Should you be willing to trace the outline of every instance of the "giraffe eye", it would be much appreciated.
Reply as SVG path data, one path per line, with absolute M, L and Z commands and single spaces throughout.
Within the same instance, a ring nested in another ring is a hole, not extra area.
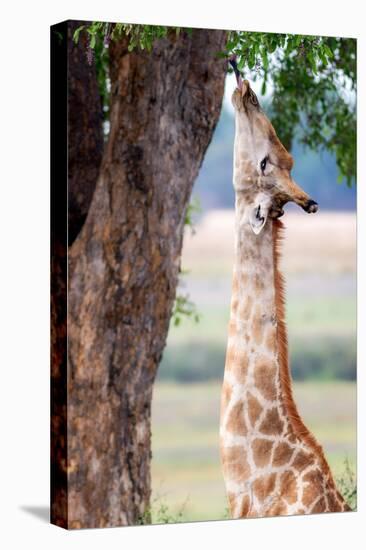
M 266 167 L 267 161 L 267 157 L 266 157 L 261 161 L 260 165 L 262 172 L 264 172 Z

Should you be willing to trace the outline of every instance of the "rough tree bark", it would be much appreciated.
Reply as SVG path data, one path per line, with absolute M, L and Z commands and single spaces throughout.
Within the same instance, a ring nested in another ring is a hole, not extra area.
M 68 308 L 68 439 L 67 444 L 68 528 L 97 527 L 135 524 L 148 515 L 150 492 L 150 414 L 153 383 L 165 344 L 179 273 L 185 213 L 192 187 L 219 116 L 224 88 L 225 62 L 216 58 L 214 54 L 224 48 L 226 35 L 224 31 L 194 30 L 191 36 L 185 33 L 157 41 L 151 53 L 128 52 L 126 41 L 111 44 L 111 127 L 97 184 L 86 220 L 70 251 Z

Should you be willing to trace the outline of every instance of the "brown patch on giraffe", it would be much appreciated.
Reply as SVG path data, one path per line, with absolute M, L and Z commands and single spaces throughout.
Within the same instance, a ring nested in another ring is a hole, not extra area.
M 269 259 L 265 258 L 263 258 L 262 261 L 262 267 L 264 271 L 268 271 L 272 269 L 272 265 Z
M 233 512 L 235 507 L 236 501 L 236 494 L 231 492 L 227 492 L 227 498 L 229 506 L 230 511 Z
M 276 447 L 274 451 L 273 459 L 272 464 L 274 467 L 278 467 L 290 462 L 292 456 L 294 452 L 294 450 L 285 442 L 280 442 Z
M 232 293 L 236 295 L 238 291 L 239 287 L 238 278 L 237 274 L 235 274 L 233 275 L 232 284 Z
M 231 344 L 230 346 L 229 344 L 226 354 L 226 363 L 230 365 L 235 361 L 236 354 L 235 347 Z
M 271 450 L 273 446 L 273 442 L 265 439 L 258 438 L 253 441 L 252 445 L 252 449 L 254 461 L 257 467 L 262 467 L 266 466 L 269 462 Z
M 308 508 L 314 501 L 323 491 L 323 477 L 321 472 L 317 469 L 307 474 L 303 477 L 303 481 L 309 483 L 304 487 L 303 492 L 302 503 Z
M 294 468 L 300 473 L 307 467 L 310 465 L 314 464 L 314 459 L 312 455 L 301 450 L 299 450 L 295 456 L 295 457 L 292 463 L 292 467 Z
M 326 498 L 322 497 L 315 503 L 315 505 L 311 508 L 310 513 L 320 513 L 325 512 L 327 508 L 327 504 L 325 499 Z
M 238 446 L 232 446 L 230 447 L 222 447 L 221 451 L 222 455 L 223 471 L 225 478 L 237 480 L 238 478 L 242 479 L 246 479 L 250 474 L 250 467 L 247 461 L 246 455 L 246 451 L 242 447 Z
M 229 404 L 232 393 L 232 388 L 230 384 L 226 381 L 224 381 L 222 389 L 221 400 L 221 404 L 222 410 L 225 410 Z
M 262 411 L 262 407 L 257 399 L 250 393 L 248 395 L 248 413 L 252 428 L 258 419 Z
M 276 379 L 276 367 L 272 363 L 271 359 L 270 359 L 264 355 L 260 355 L 255 359 L 254 379 L 255 385 L 266 399 L 270 401 L 274 401 L 276 399 L 277 393 L 275 381 Z
M 276 349 L 277 337 L 277 332 L 276 327 L 271 324 L 266 327 L 265 336 L 265 347 L 269 350 L 274 350 Z
M 240 307 L 238 312 L 239 316 L 240 319 L 244 320 L 248 320 L 251 314 L 253 302 L 253 299 L 251 295 L 247 295 L 243 303 Z
M 244 495 L 240 506 L 239 516 L 240 518 L 244 518 L 247 517 L 250 509 L 250 499 L 248 495 Z
M 312 485 L 308 485 L 303 489 L 302 504 L 308 508 L 318 495 L 319 493 L 319 488 L 315 487 Z
M 225 446 L 222 448 L 223 458 L 225 461 L 230 462 L 234 462 L 239 461 L 241 457 L 246 455 L 246 453 L 241 446 L 236 445 L 234 446 Z
M 287 515 L 287 506 L 284 501 L 283 501 L 279 498 L 266 514 L 266 516 L 274 516 Z
M 337 502 L 338 502 L 340 511 L 352 511 L 352 509 L 344 499 L 340 492 L 336 489 L 335 488 L 334 494 L 335 492 Z
M 283 422 L 280 418 L 277 408 L 269 409 L 266 415 L 259 428 L 260 432 L 267 435 L 272 435 L 282 433 L 283 429 Z
M 296 478 L 292 471 L 287 471 L 282 474 L 280 481 L 280 493 L 282 497 L 286 499 L 286 500 L 290 505 L 296 502 L 298 497 Z
M 231 306 L 231 311 L 236 314 L 237 313 L 239 301 L 238 298 L 234 298 L 232 301 Z
M 328 506 L 330 512 L 333 512 L 342 510 L 342 507 L 340 503 L 337 499 L 335 494 L 333 491 L 329 491 L 326 495 L 327 502 Z
M 228 431 L 237 435 L 244 436 L 246 435 L 248 430 L 246 424 L 244 416 L 244 402 L 237 402 L 231 409 L 227 420 L 226 427 Z
M 286 436 L 289 443 L 295 444 L 299 443 L 299 439 L 295 434 L 292 429 L 292 426 L 288 426 L 288 430 Z M 284 414 L 286 414 L 286 413 L 283 406 Z
M 259 500 L 262 501 L 267 497 L 274 491 L 276 480 L 276 476 L 275 472 L 270 474 L 262 477 L 257 478 L 253 483 L 253 487 L 254 493 Z
M 232 337 L 236 336 L 237 332 L 236 322 L 235 321 L 231 319 L 229 322 L 228 332 L 228 336 L 231 337 Z
M 241 284 L 245 287 L 247 286 L 249 281 L 249 277 L 248 273 L 244 272 L 241 275 Z
M 247 353 L 243 351 L 237 351 L 233 360 L 231 363 L 231 370 L 239 384 L 244 384 L 246 379 L 247 373 L 248 373 L 249 361 Z
M 255 312 L 253 317 L 252 326 L 252 332 L 254 340 L 257 345 L 261 344 L 264 336 L 263 331 L 263 327 L 261 311 L 261 310 L 258 304 L 255 309 Z
M 322 471 L 318 468 L 315 469 L 307 473 L 303 476 L 303 481 L 308 483 L 314 486 L 321 487 L 323 483 L 324 477 Z
M 260 294 L 264 289 L 264 284 L 261 276 L 257 273 L 255 273 L 253 282 L 255 293 L 256 291 L 256 295 Z

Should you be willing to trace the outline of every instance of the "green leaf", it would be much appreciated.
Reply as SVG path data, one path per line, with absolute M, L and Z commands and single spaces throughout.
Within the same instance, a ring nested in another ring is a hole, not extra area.
M 311 66 L 313 73 L 316 75 L 318 71 L 317 70 L 317 65 L 315 60 L 314 55 L 312 51 L 309 51 L 307 54 L 307 58 Z
M 245 63 L 245 59 L 243 55 L 241 55 L 238 62 L 237 61 L 237 66 L 239 70 L 239 71 L 243 70 Z
M 334 59 L 334 55 L 332 51 L 327 44 L 324 44 L 324 51 L 327 56 L 332 59 L 333 57 Z
M 74 31 L 73 37 L 73 41 L 76 43 L 74 44 L 78 44 L 80 33 L 85 26 L 86 25 L 83 25 L 79 27 Z
M 95 48 L 96 40 L 96 34 L 92 34 L 90 41 L 90 46 L 93 50 Z
M 252 50 L 250 50 L 248 54 L 247 60 L 247 64 L 250 70 L 251 69 L 254 67 L 255 63 L 255 58 L 254 54 Z

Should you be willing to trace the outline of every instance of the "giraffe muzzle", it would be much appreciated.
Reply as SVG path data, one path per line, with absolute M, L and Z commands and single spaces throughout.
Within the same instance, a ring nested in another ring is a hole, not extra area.
M 306 212 L 311 213 L 316 213 L 318 210 L 318 204 L 313 200 L 311 199 L 307 201 L 303 208 Z

